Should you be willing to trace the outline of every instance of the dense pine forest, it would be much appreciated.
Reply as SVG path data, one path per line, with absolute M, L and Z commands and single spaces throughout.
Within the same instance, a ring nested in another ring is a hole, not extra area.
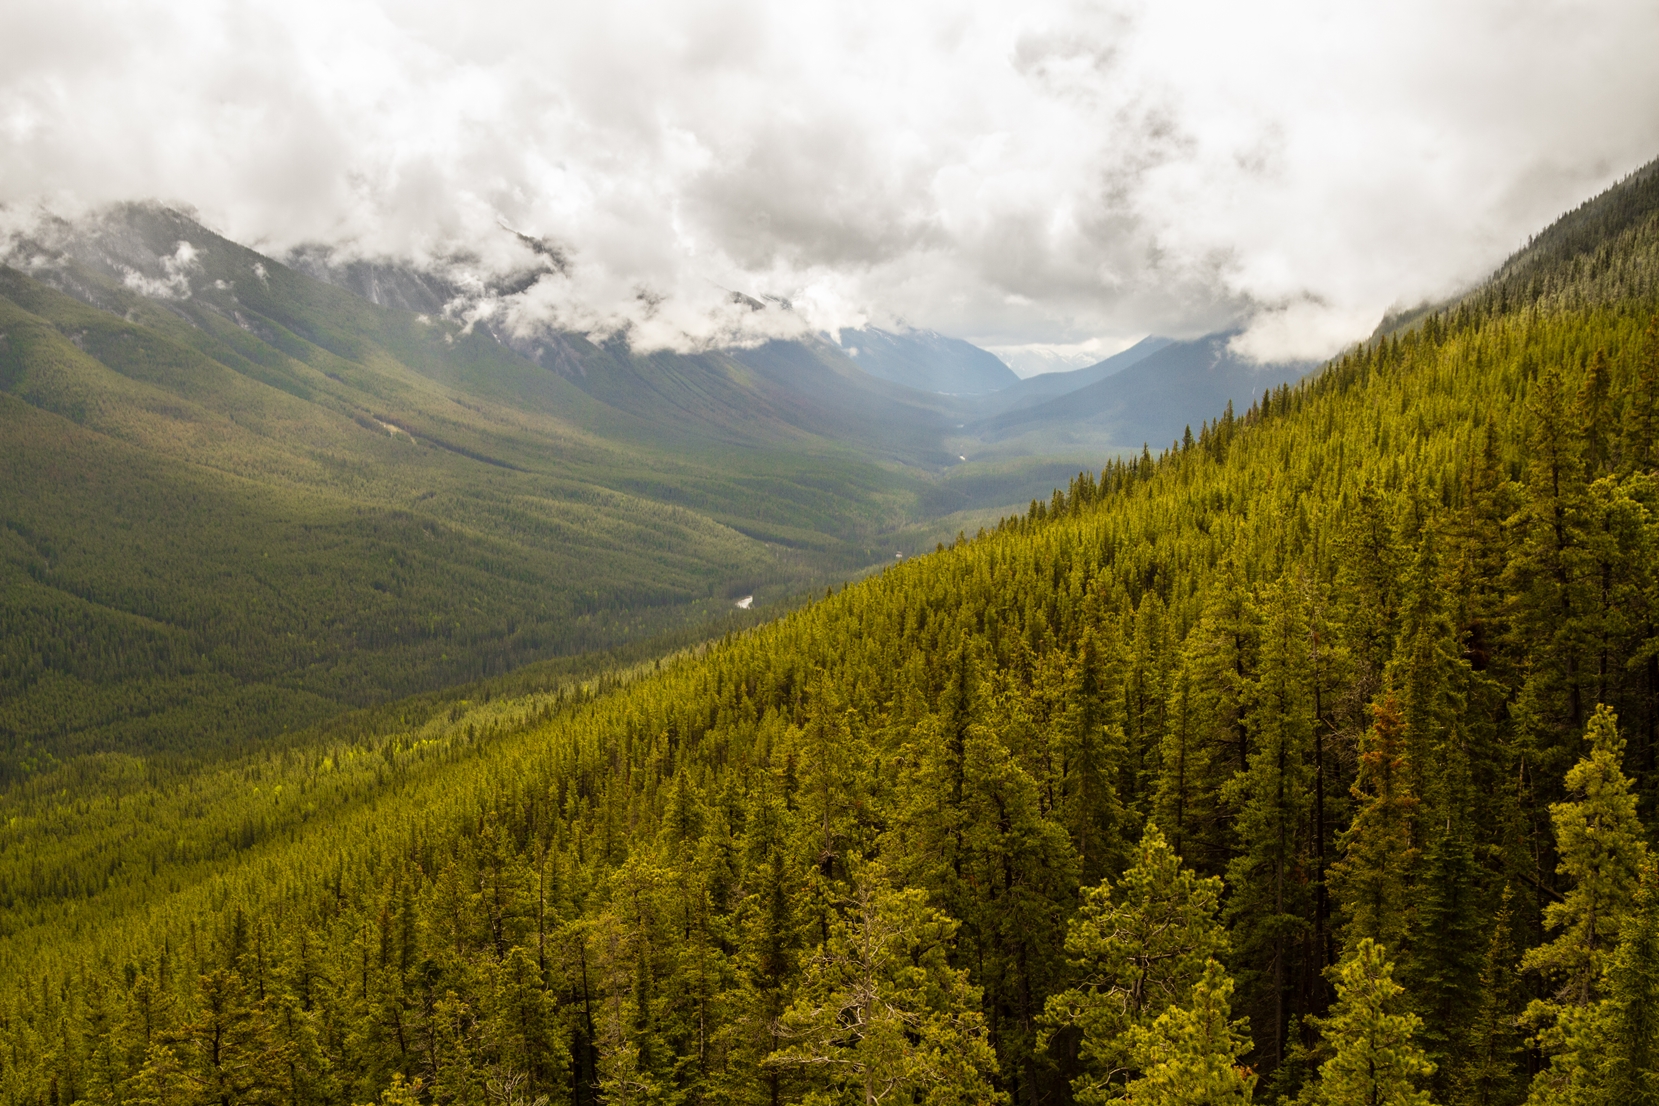
M 1637 1103 L 1659 1096 L 1659 868 L 1653 855 L 1659 768 L 1659 300 L 1652 279 L 1659 185 L 1650 169 L 1571 217 L 1573 235 L 1547 234 L 1492 284 L 1192 432 L 1163 452 L 1114 462 L 995 529 L 846 588 L 781 620 L 651 665 L 488 688 L 291 744 L 181 780 L 111 753 L 40 775 L 5 796 L 0 1091 L 7 1103 L 537 1104 L 542 1103 Z

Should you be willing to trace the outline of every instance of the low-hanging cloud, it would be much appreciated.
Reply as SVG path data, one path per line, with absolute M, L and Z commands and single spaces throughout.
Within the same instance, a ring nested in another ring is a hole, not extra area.
M 1307 3 L 802 3 L 630 0 L 605 4 L 477 2 L 223 4 L 141 0 L 120 7 L 66 0 L 53 5 L 11 5 L 0 17 L 0 203 L 68 211 L 139 197 L 189 204 L 215 229 L 271 252 L 324 242 L 339 256 L 394 257 L 479 272 L 540 271 L 526 287 L 464 306 L 524 330 L 548 325 L 628 337 L 640 347 L 688 348 L 899 319 L 1003 348 L 1111 347 L 1148 331 L 1184 335 L 1245 323 L 1238 349 L 1263 358 L 1322 355 L 1367 332 L 1387 308 L 1445 294 L 1480 276 L 1555 214 L 1659 153 L 1659 8 L 1621 3 L 1331 5 Z

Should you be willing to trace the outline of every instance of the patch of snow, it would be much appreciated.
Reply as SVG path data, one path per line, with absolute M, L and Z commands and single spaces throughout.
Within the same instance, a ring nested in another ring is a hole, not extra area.
M 753 595 L 749 595 L 736 600 L 734 606 L 738 609 L 747 610 L 752 608 L 754 597 Z

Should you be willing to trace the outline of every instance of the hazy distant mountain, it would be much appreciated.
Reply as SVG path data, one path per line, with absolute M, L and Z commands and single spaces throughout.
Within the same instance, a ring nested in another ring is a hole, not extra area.
M 1086 367 L 1065 371 L 1048 372 L 1020 380 L 997 396 L 998 411 L 1006 411 L 1035 405 L 1049 399 L 1075 391 L 1123 371 L 1173 343 L 1172 339 L 1150 336 L 1127 349 Z
M 1023 379 L 1038 375 L 1067 372 L 1088 366 L 1099 360 L 1098 356 L 1091 354 L 1068 353 L 1041 346 L 986 346 L 993 353 Z
M 430 315 L 441 314 L 446 304 L 456 297 L 460 289 L 441 277 L 408 264 L 363 260 L 338 262 L 326 248 L 300 247 L 281 258 L 287 265 L 313 278 L 348 290 L 376 305 Z
M 965 341 L 926 330 L 887 331 L 868 326 L 862 329 L 842 329 L 838 336 L 841 349 L 868 374 L 918 391 L 955 395 L 978 395 L 1000 391 L 1018 383 L 1020 378 L 996 356 Z
M 1267 388 L 1298 379 L 1313 367 L 1312 363 L 1258 365 L 1234 355 L 1229 348 L 1232 333 L 1221 333 L 1186 342 L 1169 342 L 1135 359 L 1128 367 L 1105 376 L 1095 373 L 1108 363 L 1075 373 L 1049 375 L 1061 378 L 1095 374 L 1093 381 L 1036 403 L 1005 405 L 998 413 L 963 427 L 964 432 L 990 444 L 1017 440 L 1027 449 L 1091 446 L 1097 448 L 1135 448 L 1146 442 L 1160 448 L 1181 437 L 1184 429 L 1220 415 L 1229 401 L 1246 407 Z M 1045 380 L 1039 376 L 1021 383 L 1029 387 Z M 1068 381 L 1057 379 L 1039 386 L 1056 387 Z M 1139 351 L 1139 346 L 1118 357 Z

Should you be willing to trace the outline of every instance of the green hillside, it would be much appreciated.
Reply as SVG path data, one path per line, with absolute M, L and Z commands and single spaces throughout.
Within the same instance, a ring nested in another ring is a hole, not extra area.
M 772 623 L 657 663 L 592 674 L 550 670 L 382 711 L 194 772 L 168 773 L 143 757 L 103 755 L 38 774 L 3 798 L 0 1098 L 20 1103 L 1053 1102 L 1413 1102 L 1638 1102 L 1659 1073 L 1659 876 L 1650 850 L 1659 765 L 1659 301 L 1646 290 L 1609 295 L 1586 255 L 1639 271 L 1658 215 L 1551 262 L 1549 296 L 1472 298 L 1208 424 L 1180 449 L 1111 465 L 977 538 L 896 566 Z
M 168 210 L 134 205 L 17 253 L 30 269 L 0 268 L 0 780 L 88 751 L 214 756 L 360 706 L 707 621 L 750 593 L 763 605 L 917 548 L 957 514 L 1014 502 L 1064 477 L 1053 464 L 940 474 L 918 460 L 929 448 L 902 409 L 869 420 L 861 438 L 846 394 L 813 395 L 774 382 L 759 351 L 755 369 L 725 355 L 640 357 L 567 338 L 583 366 L 579 384 L 456 322 L 381 308 L 222 239 Z

